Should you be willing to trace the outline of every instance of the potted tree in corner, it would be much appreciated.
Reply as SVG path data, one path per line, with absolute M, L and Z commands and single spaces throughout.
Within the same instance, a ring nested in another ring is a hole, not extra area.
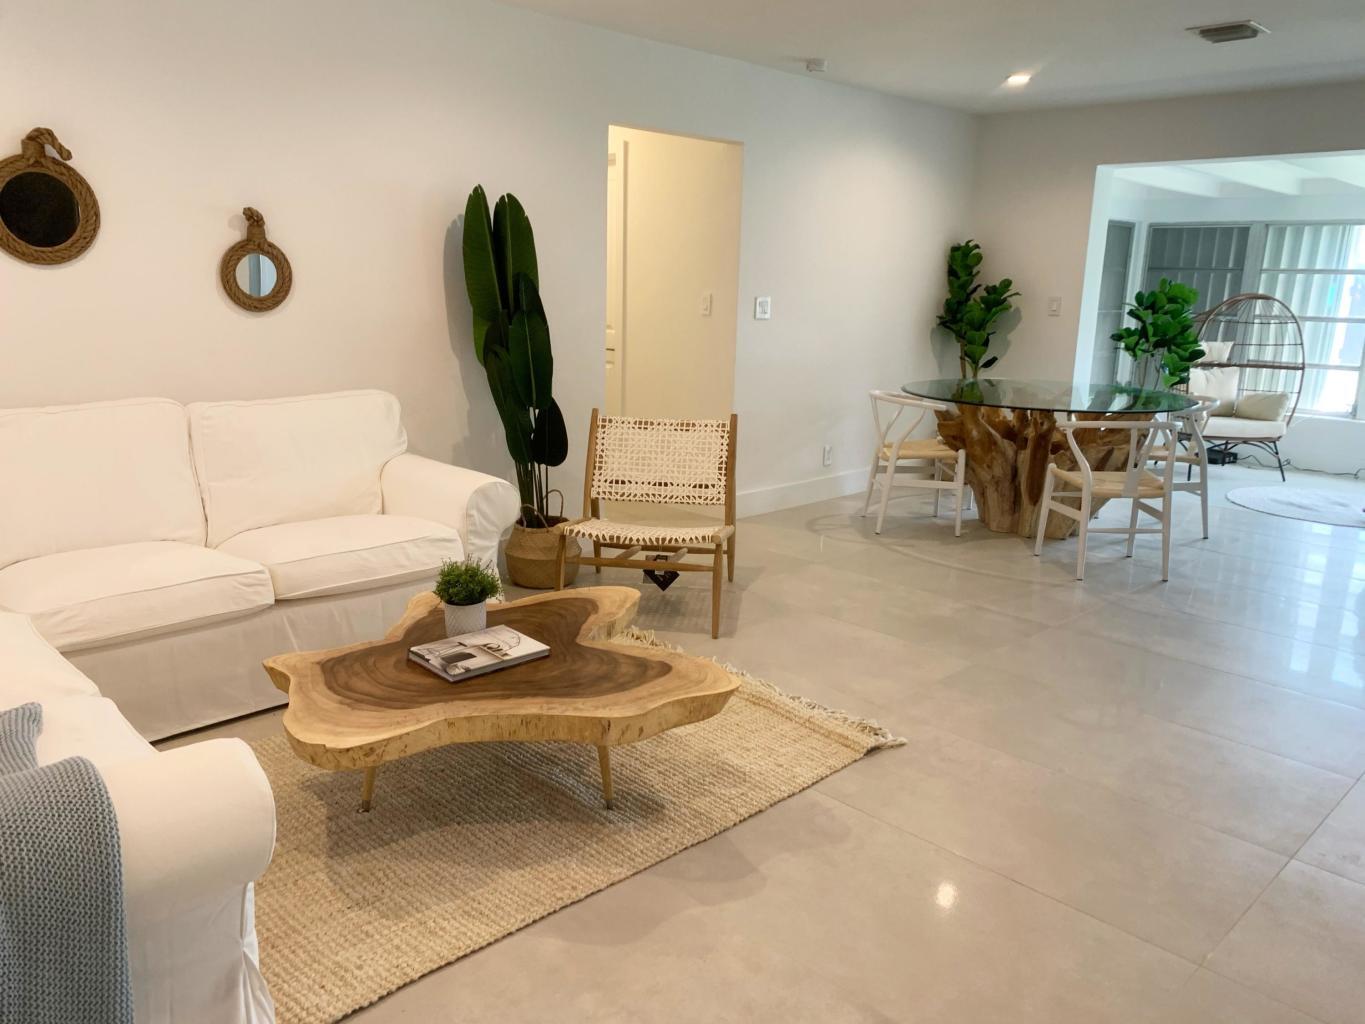
M 462 245 L 466 287 L 472 308 L 474 353 L 485 370 L 515 469 L 522 510 L 504 552 L 512 582 L 527 588 L 548 589 L 557 585 L 558 526 L 563 522 L 563 494 L 549 487 L 548 469 L 565 462 L 569 443 L 564 418 L 552 394 L 553 356 L 547 317 L 540 297 L 537 259 L 532 226 L 520 202 L 511 194 L 500 196 L 491 215 L 483 186 L 475 186 L 466 204 Z M 558 492 L 561 514 L 550 515 L 549 499 Z M 571 564 L 566 573 L 566 583 L 576 576 L 578 564 Z
M 944 301 L 943 312 L 937 319 L 938 325 L 949 331 L 958 343 L 961 378 L 976 380 L 981 370 L 989 368 L 997 362 L 998 356 L 987 355 L 994 332 L 992 328 L 998 318 L 1011 309 L 1010 299 L 1021 293 L 1011 290 L 1013 283 L 1008 277 L 993 285 L 981 286 L 978 281 L 983 255 L 978 244 L 970 240 L 950 247 L 947 266 L 948 295 Z
M 486 602 L 501 593 L 501 584 L 496 572 L 474 559 L 468 557 L 461 561 L 447 560 L 443 562 L 434 587 L 434 593 L 442 601 L 447 636 L 456 636 L 486 628 Z

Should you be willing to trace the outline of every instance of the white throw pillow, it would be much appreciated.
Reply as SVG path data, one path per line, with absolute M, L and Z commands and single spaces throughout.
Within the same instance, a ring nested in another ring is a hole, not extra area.
M 1200 346 L 1206 354 L 1197 362 L 1202 363 L 1225 363 L 1230 357 L 1234 342 L 1222 342 L 1209 341 L 1200 343 Z
M 1288 409 L 1291 397 L 1289 394 L 1272 392 L 1250 392 L 1240 397 L 1236 404 L 1235 415 L 1240 418 L 1262 421 L 1278 421 L 1283 420 Z
M 170 399 L 150 398 L 0 411 L 0 480 L 4 484 L 0 505 L 0 567 L 26 559 L 68 551 L 143 541 L 175 541 L 203 545 L 205 533 L 204 518 L 190 456 L 185 408 Z
M 1188 389 L 1190 395 L 1205 397 L 1218 402 L 1209 415 L 1228 416 L 1234 415 L 1237 401 L 1240 381 L 1240 369 L 1236 367 L 1223 367 L 1203 368 L 1196 366 L 1191 368 Z
M 213 547 L 243 531 L 271 525 L 345 515 L 381 513 L 380 471 L 388 461 L 407 450 L 398 399 L 382 391 L 352 391 L 272 400 L 190 404 L 188 408 L 194 458 L 208 522 L 208 542 Z

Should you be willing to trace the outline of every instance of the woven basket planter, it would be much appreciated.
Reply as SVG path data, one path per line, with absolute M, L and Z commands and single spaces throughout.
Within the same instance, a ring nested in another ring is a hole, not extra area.
M 561 523 L 567 521 L 562 517 L 549 517 L 550 526 L 545 528 L 529 528 L 515 524 L 505 548 L 505 554 L 509 575 L 514 584 L 529 589 L 554 589 L 558 583 L 558 554 Z M 570 537 L 567 545 L 564 581 L 567 586 L 576 579 L 579 569 L 578 562 L 570 561 L 582 552 L 578 539 Z

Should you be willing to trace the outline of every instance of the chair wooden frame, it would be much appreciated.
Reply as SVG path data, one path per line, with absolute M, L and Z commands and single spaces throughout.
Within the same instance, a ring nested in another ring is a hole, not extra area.
M 1204 439 L 1204 429 L 1209 417 L 1220 400 L 1206 396 L 1190 395 L 1198 404 L 1188 409 L 1170 414 L 1170 418 L 1177 426 L 1177 447 L 1174 451 L 1174 462 L 1186 465 L 1186 480 L 1174 479 L 1172 486 L 1174 491 L 1195 493 L 1200 497 L 1203 539 L 1209 538 L 1209 490 L 1208 485 L 1209 469 L 1208 446 Z M 1162 449 L 1152 448 L 1153 461 L 1163 461 L 1166 453 Z M 1193 476 L 1197 468 L 1198 480 Z
M 1126 556 L 1132 557 L 1137 534 L 1159 533 L 1162 537 L 1162 581 L 1169 580 L 1169 564 L 1176 423 L 1169 421 L 1143 420 L 1069 420 L 1056 424 L 1065 436 L 1077 464 L 1077 470 L 1063 470 L 1054 463 L 1049 464 L 1040 505 L 1040 516 L 1035 543 L 1034 556 L 1041 556 L 1049 513 L 1057 513 L 1078 522 L 1077 581 L 1083 580 L 1089 533 L 1117 533 L 1128 535 Z M 1126 467 L 1123 472 L 1097 473 L 1090 465 L 1075 436 L 1077 430 L 1128 430 L 1129 438 Z M 1089 526 L 1095 498 L 1111 500 L 1124 499 L 1132 502 L 1129 526 L 1098 528 Z M 1139 511 L 1158 520 L 1159 527 L 1137 527 Z M 1165 468 L 1160 478 L 1146 468 L 1150 462 L 1161 460 Z M 1078 498 L 1078 506 L 1062 503 L 1058 498 Z M 1157 498 L 1161 503 L 1160 508 L 1147 502 L 1145 498 Z M 1161 450 L 1155 447 L 1157 438 L 1165 439 Z M 1057 490 L 1058 481 L 1073 490 Z M 1159 489 L 1153 493 L 1152 481 L 1159 483 Z
M 910 441 L 909 436 L 930 412 L 948 411 L 947 405 L 888 391 L 874 390 L 869 393 L 878 438 L 873 453 L 866 494 L 863 516 L 868 516 L 878 475 L 883 474 L 881 499 L 874 533 L 880 534 L 893 489 L 897 486 L 914 489 L 932 489 L 934 493 L 933 517 L 938 518 L 942 491 L 952 491 L 956 497 L 954 532 L 957 537 L 961 536 L 962 511 L 969 491 L 965 483 L 966 453 L 963 449 L 953 450 L 938 438 Z M 904 484 L 896 485 L 896 475 L 923 471 L 932 475 L 925 478 L 912 476 Z M 953 466 L 952 479 L 943 481 L 944 465 Z M 884 420 L 883 406 L 895 407 L 895 413 Z M 917 416 L 909 410 L 918 410 Z
M 737 441 L 737 415 L 729 416 L 723 495 L 720 505 L 723 509 L 723 521 L 705 542 L 688 544 L 659 541 L 628 544 L 590 538 L 594 554 L 569 555 L 567 544 L 575 526 L 587 520 L 600 520 L 603 500 L 594 492 L 594 472 L 600 440 L 600 411 L 594 407 L 591 417 L 584 483 L 583 517 L 561 529 L 558 552 L 557 589 L 563 590 L 565 568 L 567 564 L 591 565 L 599 575 L 603 567 L 686 572 L 710 572 L 712 576 L 712 638 L 719 637 L 722 578 L 722 566 L 729 581 L 733 583 L 736 554 L 736 511 L 735 472 Z M 638 500 L 671 505 L 668 501 L 641 496 Z M 669 556 L 665 563 L 647 556 L 661 553 Z M 699 427 L 708 421 L 672 421 L 676 426 L 695 422 Z M 707 561 L 684 561 L 690 555 L 705 557 Z

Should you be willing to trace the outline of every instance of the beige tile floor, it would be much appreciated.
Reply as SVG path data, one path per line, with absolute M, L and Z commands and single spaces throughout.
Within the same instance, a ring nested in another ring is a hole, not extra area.
M 1264 470 L 1218 468 L 1212 539 L 1199 540 L 1196 499 L 1180 495 L 1172 581 L 1160 584 L 1155 540 L 1141 539 L 1135 559 L 1123 559 L 1121 538 L 1095 537 L 1086 582 L 1070 579 L 1074 542 L 1051 542 L 1038 560 L 1023 541 L 991 534 L 970 520 L 961 539 L 912 500 L 894 507 L 881 538 L 859 514 L 860 498 L 841 499 L 744 520 L 736 583 L 726 589 L 722 638 L 710 640 L 707 577 L 685 577 L 665 594 L 644 586 L 641 621 L 669 641 L 731 661 L 794 691 L 877 718 L 909 740 L 909 746 L 875 755 L 744 824 L 411 985 L 352 1018 L 358 1023 L 575 1021 L 1066 1022 L 1212 1022 L 1264 1024 L 1365 1022 L 1365 637 L 1365 532 L 1276 519 L 1234 507 L 1220 497 L 1226 487 L 1273 482 Z M 252 737 L 278 729 L 278 714 L 265 714 L 218 730 Z M 1365 503 L 1365 485 L 1304 474 L 1290 483 L 1351 490 Z M 608 569 L 602 581 L 635 584 L 637 575 Z

